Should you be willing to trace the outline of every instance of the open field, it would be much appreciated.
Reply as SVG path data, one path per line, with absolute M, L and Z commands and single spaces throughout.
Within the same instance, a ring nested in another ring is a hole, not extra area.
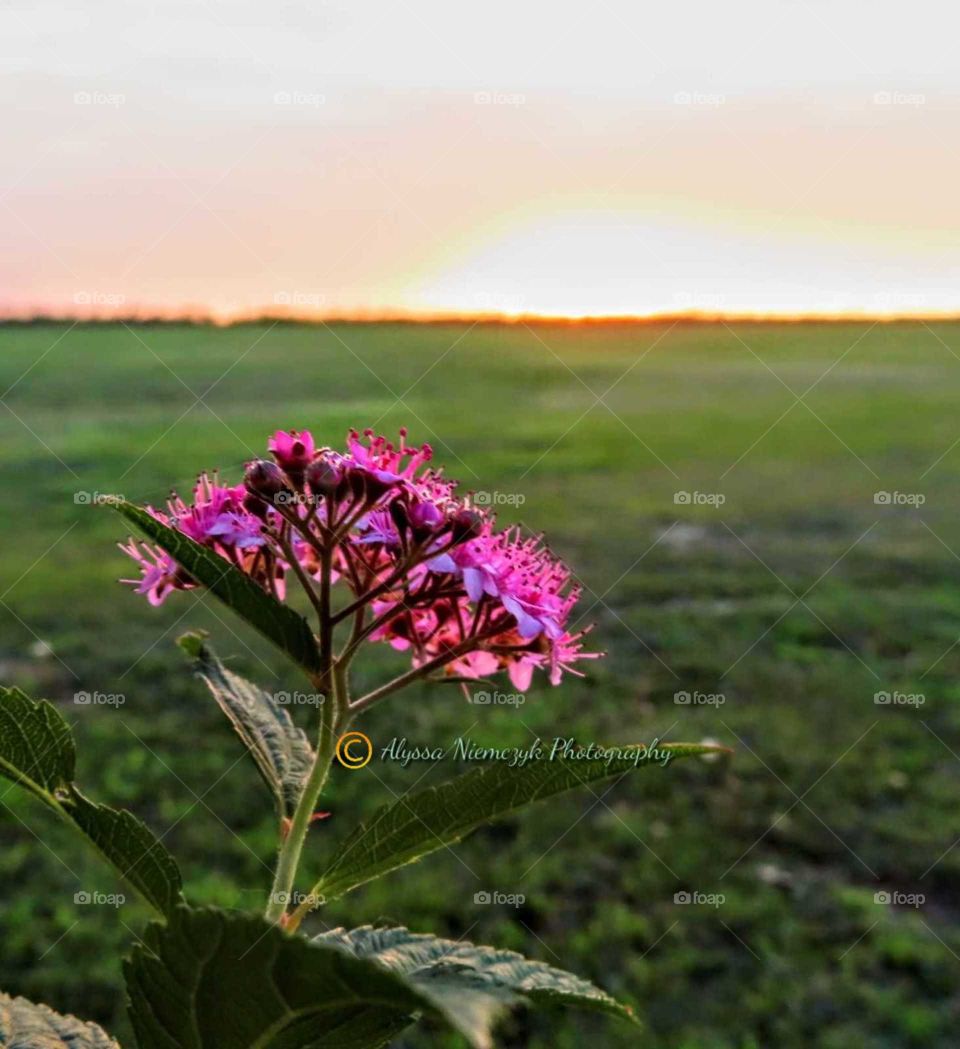
M 60 701 L 78 736 L 80 781 L 99 797 L 136 810 L 180 857 L 192 899 L 248 906 L 266 897 L 273 837 L 272 814 L 227 727 L 172 643 L 185 628 L 203 626 L 235 666 L 272 689 L 302 687 L 288 667 L 216 604 L 179 594 L 157 611 L 114 581 L 130 570 L 113 542 L 127 533 L 112 510 L 84 505 L 82 492 L 158 501 L 208 465 L 238 471 L 276 427 L 309 427 L 321 443 L 339 443 L 348 427 L 410 428 L 465 485 L 499 499 L 502 517 L 542 529 L 585 584 L 583 610 L 607 656 L 584 680 L 530 691 L 523 706 L 471 707 L 454 689 L 409 694 L 373 713 L 364 726 L 375 742 L 450 743 L 459 735 L 502 746 L 562 735 L 606 742 L 713 737 L 736 748 L 732 762 L 691 762 L 564 798 L 493 828 L 334 904 L 319 917 L 329 925 L 387 921 L 514 948 L 588 976 L 639 1008 L 657 1049 L 954 1046 L 960 992 L 960 684 L 960 324 L 538 326 L 59 326 L 0 328 L 0 515 L 0 679 Z M 129 943 L 146 915 L 133 900 L 120 907 L 75 904 L 77 891 L 122 892 L 68 832 L 16 792 L 0 786 L 0 987 L 103 1022 L 122 1040 L 128 1034 L 111 947 Z M 317 827 L 308 846 L 321 855 L 326 828 L 350 822 L 414 783 L 450 777 L 452 769 L 379 763 L 334 777 L 331 821 Z M 555 1049 L 636 1047 L 636 1032 L 587 1014 L 519 1015 L 503 1028 L 505 1045 Z M 119 707 L 73 704 L 76 690 L 123 695 Z M 526 897 L 520 907 L 474 903 L 483 890 Z M 431 1031 L 403 1041 L 407 1047 L 460 1044 Z M 722 895 L 719 905 L 674 902 L 677 892 Z M 874 902 L 881 892 L 924 897 L 920 906 Z M 721 697 L 722 703 L 676 703 L 676 692 Z

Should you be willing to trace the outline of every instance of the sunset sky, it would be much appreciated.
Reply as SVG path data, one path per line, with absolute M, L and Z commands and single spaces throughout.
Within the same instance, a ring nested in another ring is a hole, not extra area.
M 687 310 L 776 313 L 926 313 L 960 310 L 958 213 L 960 66 L 955 55 L 960 16 L 954 4 L 770 0 L 652 5 L 606 0 L 597 4 L 400 2 L 92 4 L 14 0 L 0 12 L 4 136 L 0 165 L 3 314 L 207 313 L 224 318 L 256 312 L 311 314 L 394 312 L 641 314 Z

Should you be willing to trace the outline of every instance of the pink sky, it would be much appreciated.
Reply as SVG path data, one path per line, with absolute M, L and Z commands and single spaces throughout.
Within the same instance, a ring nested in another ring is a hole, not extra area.
M 960 71 L 952 53 L 960 16 L 946 3 L 878 4 L 810 2 L 689 4 L 663 10 L 616 0 L 574 8 L 553 4 L 328 3 L 320 5 L 102 3 L 84 11 L 44 0 L 0 13 L 5 127 L 0 190 L 3 269 L 0 308 L 6 315 L 45 311 L 67 314 L 196 311 L 215 314 L 416 311 L 635 314 L 664 311 L 933 313 L 960 310 L 960 240 L 956 235 Z

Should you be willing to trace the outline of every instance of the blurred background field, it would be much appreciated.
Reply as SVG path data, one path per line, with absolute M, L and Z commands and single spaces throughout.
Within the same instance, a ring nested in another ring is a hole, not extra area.
M 78 736 L 80 783 L 99 799 L 134 809 L 180 857 L 191 899 L 259 909 L 268 891 L 274 834 L 272 809 L 229 729 L 173 645 L 180 631 L 203 626 L 232 665 L 273 690 L 303 688 L 294 671 L 218 605 L 178 594 L 158 612 L 115 581 L 131 569 L 113 543 L 127 532 L 113 511 L 77 502 L 77 492 L 158 501 L 209 465 L 236 475 L 276 427 L 309 427 L 320 442 L 339 444 L 349 426 L 408 427 L 467 488 L 510 496 L 500 515 L 543 531 L 584 583 L 583 610 L 608 658 L 556 689 L 535 687 L 522 707 L 473 707 L 454 689 L 409 691 L 361 724 L 375 742 L 450 743 L 460 734 L 500 747 L 561 735 L 605 742 L 718 739 L 737 751 L 731 762 L 686 762 L 562 798 L 475 836 L 328 907 L 315 926 L 386 921 L 516 949 L 590 977 L 639 1008 L 647 1035 L 588 1014 L 516 1015 L 503 1026 L 504 1045 L 559 1049 L 577 1046 L 740 1049 L 758 1046 L 953 1046 L 960 1009 L 959 847 L 960 659 L 960 327 L 951 324 L 349 325 L 265 324 L 228 327 L 39 324 L 0 328 L 0 515 L 0 679 L 59 702 Z M 148 916 L 132 899 L 119 908 L 75 904 L 77 891 L 124 891 L 45 810 L 0 786 L 0 987 L 100 1021 L 128 1042 L 118 958 Z M 393 793 L 453 775 L 456 768 L 373 764 L 334 776 L 327 821 L 313 831 L 304 870 L 318 869 L 326 847 Z M 405 1047 L 457 1046 L 455 1037 L 430 1029 L 402 1040 Z M 77 690 L 123 694 L 121 707 L 75 705 Z M 388 672 L 392 654 L 376 651 L 360 671 L 368 681 Z M 474 903 L 481 891 L 524 895 L 521 907 Z M 722 706 L 675 703 L 676 692 L 723 695 Z M 920 907 L 874 902 L 880 892 L 923 895 Z M 721 905 L 674 903 L 678 892 L 723 895 Z M 875 703 L 876 692 L 923 696 L 922 705 Z M 723 505 L 674 501 L 678 492 L 723 495 Z M 924 497 L 923 505 L 875 501 L 877 491 Z

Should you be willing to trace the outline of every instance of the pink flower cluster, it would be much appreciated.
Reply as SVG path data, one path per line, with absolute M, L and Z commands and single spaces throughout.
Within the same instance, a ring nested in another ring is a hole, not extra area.
M 581 650 L 585 631 L 569 632 L 566 627 L 579 595 L 567 568 L 536 538 L 523 536 L 518 528 L 497 530 L 493 516 L 457 492 L 457 485 L 430 466 L 431 446 L 410 447 L 403 429 L 396 444 L 370 431 L 349 433 L 346 452 L 317 447 L 309 431 L 278 431 L 268 442 L 273 459 L 248 463 L 243 484 L 231 487 L 203 474 L 197 482 L 192 506 L 173 495 L 164 510 L 148 508 L 155 518 L 215 551 L 281 601 L 291 574 L 315 595 L 325 573 L 347 593 L 331 614 L 332 622 L 352 621 L 351 646 L 365 640 L 388 642 L 394 649 L 409 652 L 414 667 L 474 679 L 506 668 L 516 689 L 526 690 L 536 669 L 544 669 L 553 685 L 580 660 L 598 656 Z M 160 548 L 132 541 L 120 547 L 140 565 L 141 579 L 129 581 L 156 606 L 172 592 L 196 586 L 188 573 Z

